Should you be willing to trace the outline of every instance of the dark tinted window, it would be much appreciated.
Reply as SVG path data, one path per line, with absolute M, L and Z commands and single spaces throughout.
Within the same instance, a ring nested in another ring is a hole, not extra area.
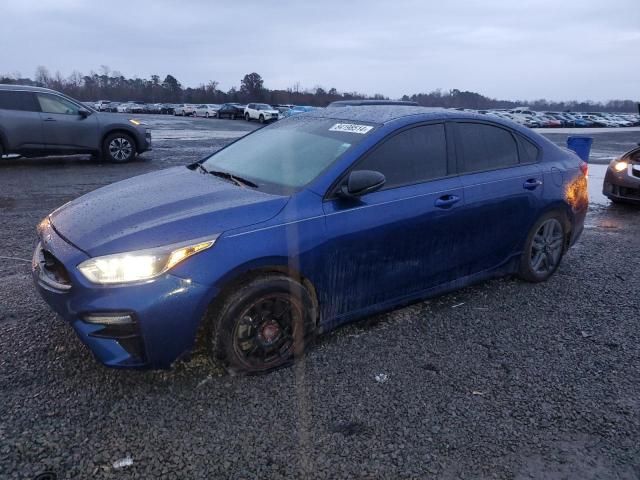
M 518 151 L 515 140 L 510 132 L 502 128 L 484 124 L 468 123 L 458 123 L 457 130 L 456 150 L 460 164 L 460 172 L 471 172 L 489 170 L 518 164 Z
M 520 159 L 520 163 L 533 163 L 537 161 L 538 155 L 538 148 L 531 142 L 523 137 L 518 135 L 517 137 L 518 139 Z
M 443 124 L 436 124 L 417 127 L 404 131 L 387 140 L 362 162 L 356 168 L 360 170 L 372 170 L 381 172 L 386 178 L 385 188 L 391 188 L 399 186 L 418 183 L 447 175 L 447 162 L 445 128 Z
M 0 109 L 27 111 L 38 111 L 34 96 L 31 92 L 17 91 L 0 90 Z

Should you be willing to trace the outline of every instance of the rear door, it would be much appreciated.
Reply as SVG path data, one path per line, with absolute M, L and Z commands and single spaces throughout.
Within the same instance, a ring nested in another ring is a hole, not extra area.
M 98 150 L 100 141 L 97 115 L 93 114 L 84 117 L 79 114 L 81 106 L 59 95 L 36 92 L 36 97 L 40 107 L 44 140 L 48 148 L 55 150 Z
M 464 236 L 468 247 L 464 254 L 467 273 L 471 274 L 495 267 L 505 262 L 519 251 L 532 224 L 539 215 L 543 190 L 542 171 L 537 159 L 537 147 L 515 132 L 494 124 L 478 122 L 454 122 L 456 158 L 464 190 L 465 205 L 463 212 L 466 229 Z
M 329 198 L 324 204 L 329 245 L 328 284 L 332 286 L 333 297 L 331 316 L 339 316 L 385 302 L 395 301 L 456 277 L 459 227 L 457 214 L 464 204 L 461 182 L 453 173 L 448 155 L 444 123 L 417 126 L 406 129 L 385 140 L 355 165 L 351 170 L 373 170 L 385 174 L 386 182 L 382 189 L 355 199 Z
M 0 130 L 5 138 L 9 151 L 18 152 L 33 150 L 40 150 L 44 149 L 43 133 L 39 111 L 39 107 L 34 96 L 33 92 L 27 91 L 0 90 Z

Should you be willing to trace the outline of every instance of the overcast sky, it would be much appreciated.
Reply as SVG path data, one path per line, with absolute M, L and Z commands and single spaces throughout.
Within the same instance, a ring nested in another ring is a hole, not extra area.
M 615 98 L 640 99 L 640 0 L 392 0 L 384 1 L 316 0 L 236 0 L 226 1 L 184 0 L 180 1 L 150 0 L 0 0 L 0 73 L 19 73 L 32 78 L 37 65 L 46 65 L 52 73 L 59 71 L 65 76 L 76 70 L 85 73 L 105 65 L 129 77 L 173 74 L 186 87 L 217 80 L 224 91 L 238 84 L 245 73 L 259 72 L 268 88 L 286 88 L 298 83 L 304 88 L 321 87 L 395 97 L 439 88 L 469 90 L 502 99 L 606 100 Z

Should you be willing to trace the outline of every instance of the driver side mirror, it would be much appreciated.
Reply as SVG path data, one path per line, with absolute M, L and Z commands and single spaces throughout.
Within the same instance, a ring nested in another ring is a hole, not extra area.
M 79 117 L 80 115 L 83 119 L 84 118 L 88 117 L 91 113 L 89 110 L 83 109 L 79 109 L 78 111 Z
M 385 184 L 386 178 L 382 173 L 376 171 L 366 170 L 354 170 L 348 175 L 347 179 L 341 186 L 338 191 L 338 196 L 345 198 L 352 198 L 361 196 L 365 194 L 373 192 L 379 189 Z

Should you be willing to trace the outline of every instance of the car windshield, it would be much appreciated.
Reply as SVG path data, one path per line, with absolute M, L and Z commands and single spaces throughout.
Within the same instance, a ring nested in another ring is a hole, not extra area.
M 294 191 L 309 183 L 334 162 L 347 150 L 363 140 L 373 130 L 374 125 L 361 122 L 338 121 L 331 119 L 304 118 L 300 119 L 292 118 L 259 130 L 243 138 L 208 158 L 202 165 L 209 171 L 223 171 L 249 180 L 268 191 Z
M 259 110 L 269 110 L 274 108 L 267 104 L 259 104 L 255 107 Z

